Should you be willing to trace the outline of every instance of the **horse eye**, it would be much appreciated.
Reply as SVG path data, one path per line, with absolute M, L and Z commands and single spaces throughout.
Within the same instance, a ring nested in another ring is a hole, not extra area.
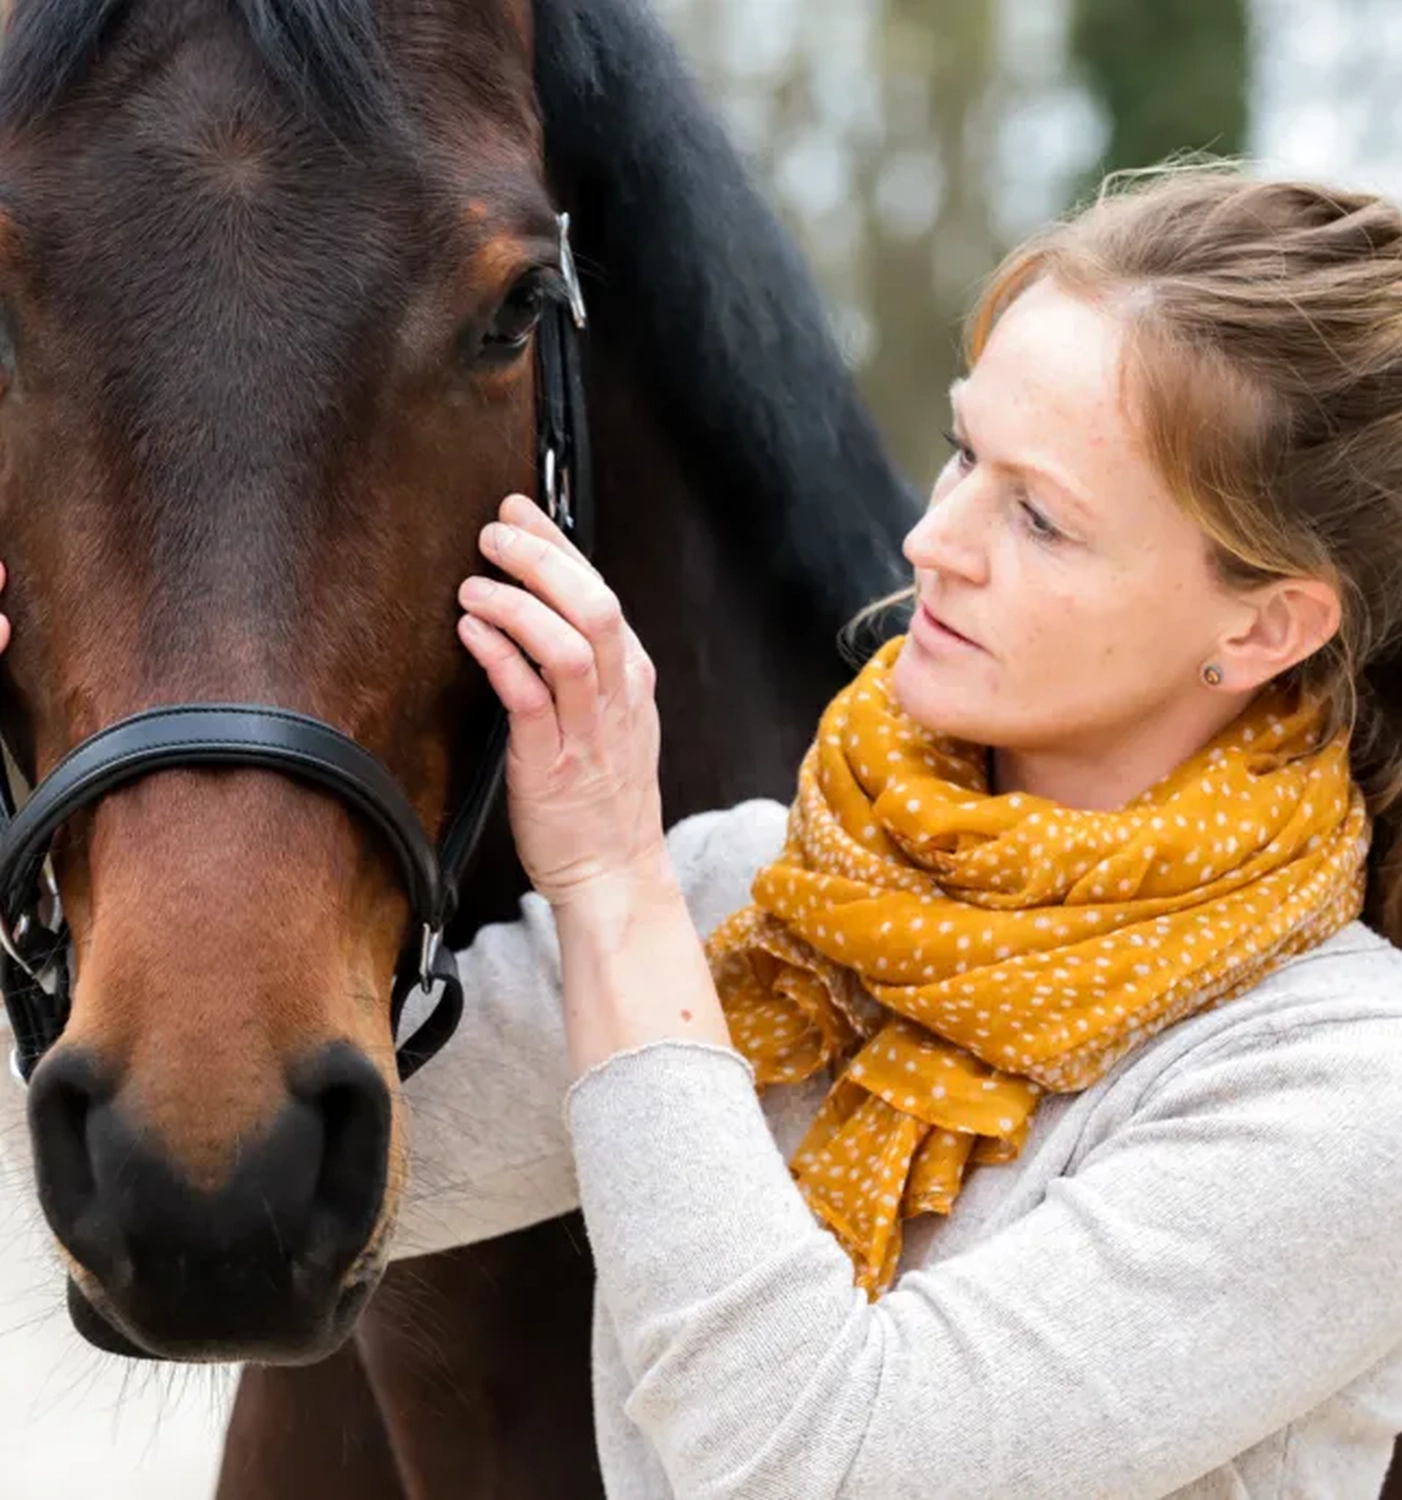
M 498 309 L 482 338 L 482 353 L 491 356 L 508 356 L 521 352 L 529 341 L 544 311 L 546 296 L 544 283 L 538 274 L 529 274 L 516 283 Z

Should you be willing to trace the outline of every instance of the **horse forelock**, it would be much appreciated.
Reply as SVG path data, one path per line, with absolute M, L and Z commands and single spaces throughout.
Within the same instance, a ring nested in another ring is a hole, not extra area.
M 233 10 L 266 71 L 303 103 L 315 103 L 341 127 L 368 128 L 383 124 L 393 111 L 392 84 L 380 44 L 375 0 L 235 0 L 221 8 Z M 103 42 L 135 12 L 165 11 L 173 16 L 192 10 L 191 0 L 3 0 L 4 43 L 0 58 L 0 121 L 13 126 L 32 124 L 56 107 L 82 82 Z

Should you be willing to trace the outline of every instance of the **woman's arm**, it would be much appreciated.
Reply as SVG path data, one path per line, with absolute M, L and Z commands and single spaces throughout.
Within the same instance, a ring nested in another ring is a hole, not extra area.
M 811 1218 L 766 1128 L 746 1066 L 729 1051 L 672 1042 L 617 1056 L 577 1083 L 568 1103 L 582 1198 L 607 1313 L 632 1382 L 628 1413 L 658 1451 L 679 1500 L 1075 1500 L 1163 1496 L 1218 1466 L 1317 1405 L 1402 1344 L 1402 1016 L 1277 1028 L 1264 1023 L 1179 1065 L 1073 1176 L 1052 1183 L 1041 1206 L 987 1241 L 930 1269 L 908 1274 L 876 1305 L 855 1289 L 848 1257 Z
M 411 1173 L 393 1254 L 416 1255 L 496 1237 L 578 1207 L 578 1190 L 561 1106 L 570 1080 L 554 919 L 544 899 L 533 895 L 523 899 L 519 921 L 486 926 L 458 959 L 466 999 L 460 1027 L 441 1055 L 405 1086 L 410 1116 Z M 752 801 L 723 812 L 704 813 L 684 820 L 667 833 L 666 845 L 690 920 L 707 931 L 747 901 L 753 875 L 783 844 L 786 810 L 775 802 Z

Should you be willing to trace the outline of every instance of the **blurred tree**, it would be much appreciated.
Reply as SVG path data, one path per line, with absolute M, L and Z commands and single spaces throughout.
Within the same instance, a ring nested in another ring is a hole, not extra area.
M 813 263 L 861 386 L 898 461 L 919 486 L 930 484 L 945 458 L 946 390 L 959 364 L 958 327 L 977 286 L 1000 254 L 992 201 L 997 185 L 1000 0 L 660 0 L 707 85 L 741 131 L 750 160 Z M 766 37 L 766 55 L 760 64 L 741 38 Z
M 656 0 L 716 98 L 725 108 L 754 167 L 807 252 L 833 310 L 836 328 L 897 459 L 918 484 L 930 484 L 944 457 L 945 388 L 958 367 L 958 323 L 1019 222 L 1008 210 L 1008 150 L 1021 150 L 1055 179 L 1036 213 L 1051 211 L 1094 142 L 1094 123 L 1084 124 L 1067 153 L 1068 116 L 1044 109 L 1050 93 L 1089 94 L 1108 125 L 1106 153 L 1095 169 L 1148 164 L 1185 147 L 1235 153 L 1244 147 L 1247 116 L 1249 0 Z
M 1248 0 L 1073 0 L 1069 51 L 1084 84 L 1105 111 L 1109 128 L 1104 155 L 1080 186 L 1091 189 L 1105 171 L 1151 165 L 1178 151 L 1199 150 L 1219 155 L 1238 154 L 1245 148 L 1248 124 L 1251 27 Z
M 874 333 L 859 379 L 899 462 L 919 485 L 928 486 L 945 459 L 946 389 L 959 367 L 958 328 L 978 283 L 999 257 L 990 201 L 992 132 L 986 119 L 990 87 L 997 65 L 997 0 L 963 0 L 956 6 L 936 0 L 884 0 L 878 32 L 884 131 L 858 159 L 855 194 L 865 230 L 861 261 L 865 311 Z

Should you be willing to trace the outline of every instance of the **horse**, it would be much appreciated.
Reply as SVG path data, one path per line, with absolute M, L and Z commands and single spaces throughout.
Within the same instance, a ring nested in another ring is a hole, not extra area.
M 39 1199 L 66 1264 L 73 1321 L 96 1344 L 132 1357 L 246 1362 L 220 1493 L 272 1500 L 308 1483 L 343 1497 L 596 1495 L 586 1360 L 591 1271 L 577 1219 L 385 1271 L 411 1153 L 395 1031 L 401 975 L 442 976 L 417 965 L 416 827 L 437 832 L 491 775 L 491 695 L 453 640 L 456 583 L 482 566 L 475 536 L 508 491 L 541 492 L 539 348 L 570 282 L 560 216 L 567 213 L 590 323 L 582 345 L 596 557 L 658 665 L 667 819 L 759 794 L 785 796 L 821 706 L 846 675 L 833 641 L 841 622 L 901 579 L 897 542 L 916 514 L 834 345 L 812 280 L 642 0 L 12 0 L 0 59 L 0 533 L 15 640 L 0 664 L 0 722 L 15 766 L 41 797 L 88 755 L 83 798 L 49 795 L 49 864 L 51 887 L 3 938 L 62 903 L 46 954 L 15 952 L 44 980 L 26 1003 L 64 1007 L 25 1062 Z M 514 911 L 524 884 L 498 807 L 457 890 L 448 949 Z M 202 760 L 171 726 L 211 723 L 217 704 L 242 752 Z M 98 748 L 155 726 L 166 752 L 115 775 Z M 300 737 L 301 759 L 253 743 L 271 727 Z

